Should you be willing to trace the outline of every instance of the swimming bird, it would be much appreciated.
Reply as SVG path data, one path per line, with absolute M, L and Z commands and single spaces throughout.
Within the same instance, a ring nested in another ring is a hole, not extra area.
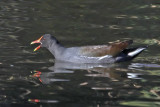
M 133 43 L 133 41 L 132 40 L 118 41 L 120 42 L 111 43 L 107 45 L 97 45 L 89 46 L 71 47 L 67 48 L 61 45 L 57 39 L 50 34 L 44 34 L 44 35 L 39 38 L 39 39 L 32 42 L 31 43 L 31 44 L 40 43 L 40 45 L 36 48 L 33 50 L 36 51 L 41 47 L 44 47 L 48 49 L 52 54 L 55 58 L 56 60 L 65 62 L 80 63 L 113 63 L 127 61 L 134 59 L 137 56 L 144 50 L 148 47 L 145 47 L 145 46 L 133 48 L 127 48 L 129 45 Z

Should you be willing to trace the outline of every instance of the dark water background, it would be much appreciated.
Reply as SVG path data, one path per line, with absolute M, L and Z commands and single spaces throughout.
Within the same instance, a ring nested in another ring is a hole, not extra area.
M 95 107 L 122 106 L 134 106 L 143 107 L 160 106 L 160 52 L 160 0 L 2 0 L 0 3 L 0 78 L 0 105 L 6 107 L 14 106 L 19 107 Z M 30 46 L 30 42 L 38 38 L 45 33 L 53 34 L 61 43 L 67 47 L 74 46 L 88 45 L 105 44 L 111 41 L 129 39 L 133 39 L 134 43 L 133 46 L 145 45 L 149 45 L 149 48 L 138 57 L 131 62 L 129 62 L 118 64 L 96 65 L 81 65 L 65 63 L 56 63 L 53 56 L 45 49 L 41 49 L 35 53 L 33 50 L 36 46 Z

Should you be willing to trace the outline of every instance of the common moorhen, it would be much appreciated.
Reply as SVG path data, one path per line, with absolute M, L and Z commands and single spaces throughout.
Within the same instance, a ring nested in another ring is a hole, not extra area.
M 54 55 L 55 59 L 61 61 L 65 62 L 82 63 L 111 63 L 127 61 L 131 60 L 140 54 L 146 47 L 131 48 L 127 49 L 128 46 L 134 42 L 132 40 L 128 40 L 120 42 L 111 43 L 108 45 L 87 46 L 75 47 L 73 47 L 67 48 L 61 45 L 57 40 L 57 39 L 49 34 L 42 35 L 39 39 L 32 42 L 31 43 L 31 44 L 40 43 L 40 44 L 34 51 L 38 50 L 41 47 L 45 47 Z

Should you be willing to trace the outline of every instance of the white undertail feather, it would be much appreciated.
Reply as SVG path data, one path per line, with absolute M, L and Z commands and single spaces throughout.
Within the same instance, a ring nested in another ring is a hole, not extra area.
M 147 48 L 139 48 L 134 51 L 127 53 L 129 54 L 127 55 L 132 57 L 139 53 L 145 49 Z

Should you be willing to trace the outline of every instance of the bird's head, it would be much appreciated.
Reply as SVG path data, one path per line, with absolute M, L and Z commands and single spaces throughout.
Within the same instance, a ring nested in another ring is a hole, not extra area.
M 40 43 L 40 45 L 33 50 L 36 51 L 41 47 L 44 47 L 49 48 L 54 42 L 54 44 L 58 42 L 55 37 L 54 37 L 49 34 L 44 34 L 44 35 L 39 38 L 39 39 L 32 42 L 30 43 L 33 44 Z

